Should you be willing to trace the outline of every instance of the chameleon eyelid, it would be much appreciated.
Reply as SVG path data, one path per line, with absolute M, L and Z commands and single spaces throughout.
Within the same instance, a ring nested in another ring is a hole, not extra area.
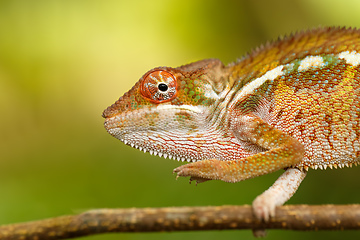
M 177 93 L 176 88 L 177 90 L 177 83 L 176 78 L 171 72 L 164 70 L 156 69 L 152 70 L 145 74 L 141 81 L 141 85 L 140 90 L 142 96 L 147 99 L 153 102 L 157 103 L 161 103 L 165 102 L 170 101 L 175 98 Z M 162 85 L 166 85 L 166 90 L 162 90 L 159 86 Z M 168 91 L 174 89 L 176 91 Z

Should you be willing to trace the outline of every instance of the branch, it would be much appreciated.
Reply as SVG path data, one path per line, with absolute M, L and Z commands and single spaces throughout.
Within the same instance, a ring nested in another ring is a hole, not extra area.
M 360 229 L 360 205 L 320 205 L 316 206 L 302 205 L 290 205 L 278 207 L 276 213 L 276 217 L 267 223 L 260 222 L 253 217 L 251 206 L 244 206 L 195 207 L 144 208 L 120 209 L 101 209 L 88 211 L 78 215 L 63 216 L 37 221 L 0 226 L 0 240 L 31 239 L 40 239 L 49 240 L 69 238 L 91 235 L 102 233 L 119 232 L 149 232 L 172 231 L 214 230 L 227 229 L 276 229 L 299 230 L 351 230 Z

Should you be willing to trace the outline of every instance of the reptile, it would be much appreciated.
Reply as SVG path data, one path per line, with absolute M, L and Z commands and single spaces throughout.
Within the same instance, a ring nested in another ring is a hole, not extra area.
M 284 169 L 285 171 L 268 190 L 256 197 L 252 204 L 254 213 L 257 218 L 266 221 L 275 216 L 276 206 L 282 205 L 293 196 L 310 168 L 315 169 L 339 168 L 350 167 L 359 163 L 360 147 L 360 31 L 353 28 L 323 27 L 296 33 L 262 45 L 234 63 L 224 65 L 219 59 L 207 59 L 174 68 L 168 67 L 157 67 L 145 73 L 133 87 L 103 112 L 105 129 L 113 136 L 130 146 L 151 154 L 174 159 L 184 162 L 190 162 L 173 169 L 177 176 L 185 177 L 190 176 L 190 183 L 193 179 L 198 183 L 210 180 L 221 180 L 227 182 L 236 182 Z

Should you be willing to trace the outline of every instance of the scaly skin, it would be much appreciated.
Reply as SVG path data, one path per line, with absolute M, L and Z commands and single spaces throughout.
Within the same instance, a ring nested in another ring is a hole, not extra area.
M 266 221 L 275 214 L 275 207 L 283 204 L 293 195 L 304 178 L 309 167 L 323 169 L 350 166 L 359 162 L 360 148 L 360 92 L 359 84 L 360 76 L 360 31 L 354 29 L 322 28 L 293 35 L 262 47 L 235 63 L 225 66 L 217 59 L 204 60 L 176 68 L 162 67 L 151 70 L 142 77 L 131 90 L 104 111 L 105 127 L 110 134 L 127 144 L 153 154 L 190 162 L 175 169 L 178 176 L 190 176 L 190 180 L 201 182 L 208 180 L 222 180 L 228 182 L 235 182 L 273 172 L 283 168 L 287 171 L 265 192 L 256 198 L 253 204 L 254 212 L 257 217 Z

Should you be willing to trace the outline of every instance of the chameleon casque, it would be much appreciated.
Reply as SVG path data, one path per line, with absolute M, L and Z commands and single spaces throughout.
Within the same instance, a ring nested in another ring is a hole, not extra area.
M 218 59 L 208 59 L 175 68 L 165 67 L 154 68 L 143 75 L 133 88 L 103 112 L 106 131 L 126 144 L 151 154 L 191 162 L 174 169 L 178 176 L 191 176 L 190 180 L 201 182 L 209 180 L 221 180 L 227 182 L 236 182 L 284 169 L 286 170 L 267 191 L 257 197 L 253 203 L 254 214 L 260 219 L 266 220 L 275 215 L 275 207 L 284 204 L 295 192 L 306 175 L 309 168 L 318 169 L 351 167 L 359 162 L 360 146 L 360 31 L 355 29 L 330 27 L 310 30 L 292 35 L 260 47 L 236 62 L 226 66 Z

